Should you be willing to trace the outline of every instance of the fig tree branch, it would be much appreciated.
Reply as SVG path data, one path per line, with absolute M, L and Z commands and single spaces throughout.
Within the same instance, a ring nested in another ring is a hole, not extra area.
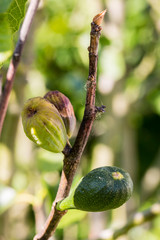
M 38 7 L 39 3 L 40 0 L 31 0 L 21 28 L 18 41 L 11 60 L 10 63 L 7 73 L 6 80 L 0 101 L 0 136 L 2 130 L 3 124 L 7 110 L 9 99 L 9 98 L 12 88 L 17 68 L 20 61 L 21 56 L 24 45 L 25 42 L 34 16 Z
M 99 239 L 112 240 L 116 239 L 120 236 L 125 234 L 131 229 L 137 226 L 141 225 L 146 222 L 151 220 L 157 216 L 160 215 L 160 202 L 156 202 L 158 203 L 153 204 L 150 208 L 144 211 L 135 213 L 132 218 L 128 221 L 126 225 L 119 229 L 115 230 L 106 230 L 106 237 L 104 236 Z
M 100 26 L 103 20 L 106 10 L 95 16 L 91 25 L 90 41 L 90 45 L 88 49 L 89 53 L 89 76 L 87 82 L 87 91 L 85 109 L 83 119 L 78 133 L 74 144 L 72 148 L 67 147 L 67 151 L 64 152 L 65 156 L 63 168 L 60 182 L 58 190 L 55 201 L 53 203 L 51 211 L 47 220 L 41 232 L 37 234 L 34 238 L 34 240 L 46 240 L 50 237 L 52 233 L 54 233 L 59 222 L 62 217 L 67 211 L 58 211 L 56 208 L 56 202 L 57 202 L 68 196 L 74 176 L 80 161 L 83 152 L 89 137 L 92 126 L 96 116 L 97 108 L 95 106 L 96 79 L 97 73 L 98 49 L 99 40 L 101 33 L 102 28 Z M 105 109 L 103 105 L 103 110 L 99 108 L 101 112 Z

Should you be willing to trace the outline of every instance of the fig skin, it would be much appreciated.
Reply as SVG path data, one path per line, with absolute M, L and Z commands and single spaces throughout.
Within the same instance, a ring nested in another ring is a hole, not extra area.
M 36 97 L 28 100 L 24 105 L 24 107 L 21 115 L 22 117 L 22 122 L 24 130 L 25 133 L 28 138 L 34 142 L 39 146 L 49 151 L 53 152 L 58 153 L 62 152 L 66 144 L 67 140 L 67 135 L 63 120 L 62 119 L 58 111 L 55 106 L 45 99 L 41 97 Z
M 99 212 L 117 208 L 124 204 L 131 196 L 133 189 L 133 184 L 131 179 L 128 173 L 122 169 L 117 167 L 112 166 L 107 166 L 103 167 L 97 168 L 87 174 L 74 189 L 68 197 L 64 199 L 57 203 L 57 209 L 61 211 L 69 209 L 78 209 L 83 211 L 94 212 Z
M 132 193 L 133 188 L 133 184 L 131 179 L 128 173 L 124 171 L 124 170 L 117 167 L 100 167 L 102 168 L 95 169 L 93 170 L 84 177 L 79 185 L 75 191 L 74 198 L 74 204 L 78 210 L 79 209 L 86 211 L 103 211 L 120 207 L 123 204 L 129 199 Z
M 67 97 L 62 93 L 56 90 L 54 91 L 49 91 L 49 92 L 45 94 L 44 98 L 46 99 L 55 106 L 58 110 L 63 120 L 65 125 L 68 138 L 72 138 L 71 137 L 73 134 L 76 124 L 76 120 L 73 107 L 68 97 Z

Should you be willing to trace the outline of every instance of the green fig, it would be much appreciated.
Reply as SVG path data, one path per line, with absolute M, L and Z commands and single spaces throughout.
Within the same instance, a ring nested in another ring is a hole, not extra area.
M 65 95 L 60 92 L 56 90 L 54 91 L 50 91 L 43 97 L 46 99 L 54 105 L 58 110 L 64 122 L 66 129 L 68 137 L 69 138 L 71 137 L 75 128 L 76 124 L 76 120 L 74 112 L 73 107 L 70 101 Z
M 65 127 L 62 119 L 58 111 L 55 106 L 45 99 L 40 97 L 36 97 L 28 100 L 24 105 L 24 107 L 21 116 L 22 114 L 22 120 L 24 131 L 28 138 L 34 142 L 39 146 L 49 151 L 57 153 L 62 152 L 66 144 L 67 140 L 67 136 Z
M 82 179 L 78 185 L 71 193 L 68 197 L 58 202 L 56 208 L 61 211 L 69 209 L 77 209 L 85 211 L 94 212 L 106 211 L 107 210 L 117 208 L 126 202 L 130 197 L 132 193 L 133 189 L 133 184 L 129 174 L 122 169 L 117 167 L 106 166 L 95 169 L 90 172 L 84 177 Z

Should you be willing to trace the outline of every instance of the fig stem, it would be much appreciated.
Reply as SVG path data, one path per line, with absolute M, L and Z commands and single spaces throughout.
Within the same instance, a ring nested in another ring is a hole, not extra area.
M 56 209 L 60 211 L 62 211 L 70 209 L 76 209 L 76 208 L 73 201 L 74 199 L 73 198 L 74 194 L 74 190 L 70 195 L 69 193 L 69 196 L 60 201 L 56 204 Z

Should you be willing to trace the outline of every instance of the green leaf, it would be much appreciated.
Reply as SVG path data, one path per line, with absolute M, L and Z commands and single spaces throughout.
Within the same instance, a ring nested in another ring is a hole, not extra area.
M 9 6 L 12 1 L 13 0 L 0 0 L 0 13 L 2 13 L 6 12 L 9 7 Z
M 18 30 L 22 19 L 23 19 L 25 11 L 25 4 L 27 0 L 0 0 L 0 68 L 1 68 L 4 62 L 12 55 L 13 49 L 13 33 L 14 33 Z
M 10 38 L 11 37 L 11 33 L 8 22 L 7 23 L 7 18 L 6 14 L 0 14 L 0 21 L 1 25 L 0 30 L 0 52 L 4 51 L 8 51 L 6 50 L 11 49 L 12 45 L 12 42 Z
M 19 28 L 19 26 L 23 17 L 24 17 L 25 11 L 25 4 L 27 0 L 13 0 L 7 12 L 9 24 L 10 24 L 10 27 L 13 33 L 17 31 Z
M 0 14 L 0 21 L 1 25 L 0 30 L 0 68 L 3 63 L 4 62 L 11 56 L 12 52 L 12 37 L 11 32 L 7 18 L 7 15 L 5 14 Z
M 13 188 L 2 185 L 0 185 L 0 214 L 1 214 L 9 208 L 14 202 L 16 195 L 16 193 L 14 189 Z

